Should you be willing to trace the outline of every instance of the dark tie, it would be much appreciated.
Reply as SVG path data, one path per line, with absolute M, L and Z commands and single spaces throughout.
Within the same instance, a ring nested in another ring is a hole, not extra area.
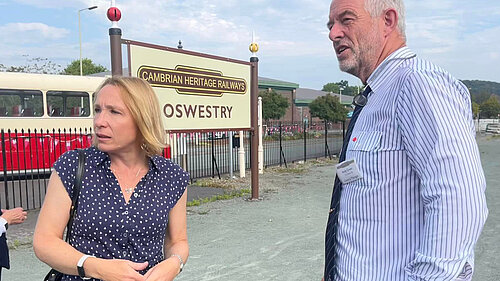
M 324 275 L 325 281 L 333 280 L 336 270 L 336 266 L 337 250 L 336 252 L 339 210 L 342 187 L 342 183 L 336 175 L 334 185 L 329 216 L 326 230 L 325 245 L 325 273 Z M 357 103 L 353 113 L 343 142 L 343 146 L 340 154 L 339 163 L 345 161 L 346 156 L 346 152 L 353 129 L 359 115 L 365 103 Z M 361 95 L 366 99 L 371 91 L 370 87 L 368 85 Z

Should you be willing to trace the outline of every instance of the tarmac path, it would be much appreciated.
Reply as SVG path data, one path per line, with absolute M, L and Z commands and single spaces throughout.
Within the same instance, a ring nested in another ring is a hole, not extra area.
M 210 203 L 188 208 L 188 231 L 190 246 L 190 257 L 183 271 L 176 280 L 184 281 L 191 280 L 207 281 L 212 280 L 225 281 L 320 280 L 323 268 L 324 233 L 334 173 L 332 165 L 312 167 L 307 173 L 266 173 L 261 178 L 260 201 L 250 202 L 242 198 Z M 487 181 L 487 199 L 490 213 L 476 250 L 476 259 L 474 281 L 500 281 L 500 182 L 500 138 L 480 136 L 478 142 Z M 10 251 L 11 261 L 11 270 L 2 270 L 3 280 L 11 281 L 41 280 L 49 268 L 35 258 L 30 244 L 25 242 L 31 234 L 36 220 L 37 211 L 32 211 L 27 225 L 12 226 L 9 230 L 9 241 L 21 241 L 21 245 Z

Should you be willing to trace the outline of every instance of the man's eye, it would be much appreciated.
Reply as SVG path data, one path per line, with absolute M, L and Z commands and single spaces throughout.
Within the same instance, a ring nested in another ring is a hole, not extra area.
M 119 111 L 115 110 L 111 110 L 111 113 L 116 114 L 121 114 Z
M 342 21 L 342 22 L 344 25 L 352 23 L 354 19 L 352 18 L 344 18 Z
M 97 113 L 98 113 L 102 110 L 99 108 L 94 108 L 94 112 Z

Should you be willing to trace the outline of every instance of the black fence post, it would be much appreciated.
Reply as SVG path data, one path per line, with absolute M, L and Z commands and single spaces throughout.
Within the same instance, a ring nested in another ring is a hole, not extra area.
M 325 136 L 325 153 L 324 157 L 326 158 L 327 157 L 328 149 L 328 133 L 327 120 L 324 120 L 324 124 Z
M 345 119 L 343 122 L 342 120 L 342 140 L 344 140 L 345 136 L 345 121 L 346 123 Z
M 5 144 L 5 138 L 4 131 L 2 128 L 1 133 L 1 138 L 2 152 L 3 172 L 4 180 L 5 194 L 5 198 L 6 204 L 5 208 L 8 209 L 10 208 L 9 204 L 8 195 L 8 190 L 7 171 L 7 164 Z M 9 134 L 10 136 L 10 131 Z M 0 202 L 1 204 L 1 199 Z
M 213 179 L 215 175 L 213 174 L 215 173 L 214 168 L 215 163 L 214 162 L 215 153 L 214 150 L 214 134 L 215 133 L 211 132 L 211 147 L 212 159 L 211 163 L 212 161 L 212 171 L 211 175 Z
M 306 130 L 307 129 L 306 126 L 306 122 L 303 122 L 303 128 L 304 144 L 304 163 L 306 162 L 307 156 L 307 145 L 306 141 L 307 137 Z
M 279 125 L 279 149 L 278 154 L 279 152 L 280 159 L 279 164 L 280 162 L 280 168 L 282 165 L 283 160 L 282 157 L 282 152 L 281 154 L 282 150 L 282 124 L 280 120 Z

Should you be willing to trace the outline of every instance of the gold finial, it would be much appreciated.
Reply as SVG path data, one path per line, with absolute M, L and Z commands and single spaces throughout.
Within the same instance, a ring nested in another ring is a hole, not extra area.
M 253 53 L 254 53 L 258 52 L 259 48 L 258 44 L 254 42 L 252 42 L 249 47 L 249 50 Z
M 250 52 L 252 52 L 253 56 L 256 56 L 257 51 L 258 53 L 259 48 L 258 44 L 255 41 L 255 35 L 253 31 L 252 33 L 252 42 L 249 47 Z

